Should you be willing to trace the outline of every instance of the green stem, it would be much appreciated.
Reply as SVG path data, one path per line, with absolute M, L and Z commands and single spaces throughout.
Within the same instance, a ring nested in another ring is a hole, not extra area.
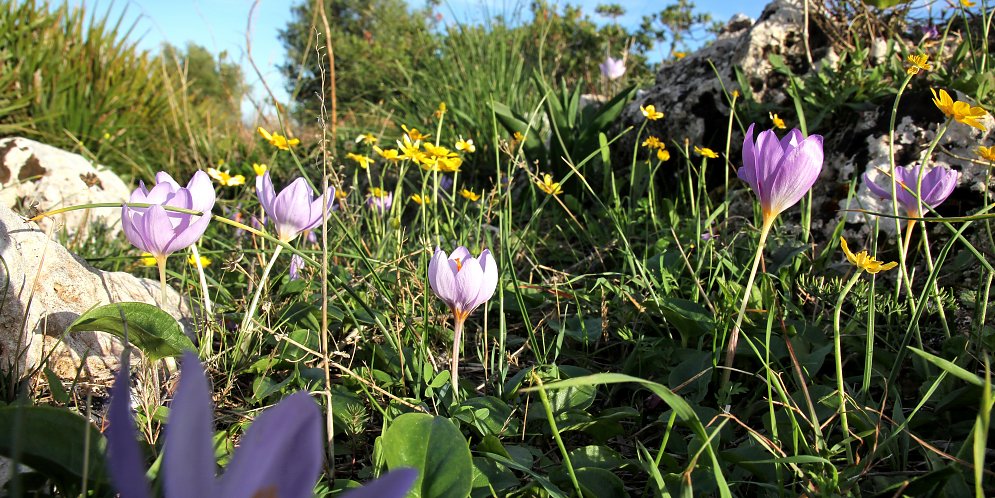
M 567 451 L 561 437 L 555 422 L 553 412 L 541 379 L 533 370 L 532 374 L 534 382 L 538 385 L 538 392 L 545 411 L 545 414 L 553 436 L 559 449 L 572 484 L 578 497 L 583 497 L 584 494 L 580 486 Z
M 203 298 L 203 303 L 208 322 L 213 321 L 213 315 L 212 304 L 209 296 L 208 287 L 204 270 L 200 255 L 196 243 L 190 246 L 192 255 L 194 259 L 196 268 L 198 272 Z M 208 355 L 204 357 L 210 357 L 210 351 L 208 351 Z
M 157 263 L 159 273 L 160 285 L 160 307 L 166 308 L 167 304 L 166 266 L 167 256 L 158 257 L 157 255 L 155 258 Z
M 897 111 L 901 97 L 914 75 L 908 75 L 902 82 L 896 95 L 894 103 L 892 107 L 889 123 L 889 137 L 888 146 L 889 172 L 893 215 L 896 216 L 895 220 L 896 234 L 901 234 L 901 221 L 897 218 L 899 211 L 899 204 L 897 198 L 896 166 L 894 141 L 895 129 L 897 117 Z M 905 251 L 903 247 L 899 252 L 899 266 L 902 276 L 899 280 L 904 280 L 909 288 L 908 275 L 905 259 Z M 895 298 L 899 296 L 901 289 L 901 283 L 898 283 L 895 288 Z M 911 288 L 909 292 L 911 295 Z
M 751 271 L 746 284 L 743 298 L 736 321 L 730 335 L 727 347 L 725 363 L 720 391 L 728 386 L 740 332 L 740 328 L 748 305 L 753 285 L 763 254 L 763 250 L 768 236 L 773 224 L 774 216 L 765 216 L 761 230 L 760 237 L 757 248 Z
M 247 343 L 252 324 L 252 318 L 258 305 L 259 300 L 264 289 L 269 275 L 273 268 L 278 257 L 282 251 L 283 246 L 277 245 L 257 285 L 256 291 L 244 317 L 240 329 L 240 338 L 237 349 L 242 353 L 248 353 L 248 345 Z
M 839 413 L 844 434 L 843 435 L 844 440 L 851 436 L 845 406 L 845 390 L 842 367 L 842 356 L 840 326 L 840 319 L 841 311 L 845 298 L 857 281 L 863 272 L 863 269 L 859 269 L 847 283 L 840 294 L 834 312 L 833 328 L 834 334 L 834 350 L 836 377 L 839 402 Z M 849 443 L 845 444 L 847 456 L 847 460 L 849 464 L 853 464 L 853 455 Z
M 451 380 L 453 391 L 453 398 L 454 402 L 458 400 L 458 373 L 460 350 L 461 337 L 463 332 L 466 315 L 460 312 L 455 313 L 454 334 L 451 362 Z

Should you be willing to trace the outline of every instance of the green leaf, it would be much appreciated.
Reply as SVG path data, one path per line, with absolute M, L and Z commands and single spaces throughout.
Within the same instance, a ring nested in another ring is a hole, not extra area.
M 61 380 L 51 369 L 46 366 L 43 370 L 47 380 L 52 397 L 58 403 L 65 405 L 70 401 L 70 397 Z
M 984 386 L 984 381 L 978 376 L 949 361 L 914 347 L 910 346 L 908 348 L 913 352 L 943 370 L 955 377 L 959 378 L 969 383 L 980 387 Z
M 467 441 L 460 431 L 448 419 L 421 413 L 405 413 L 396 418 L 382 435 L 383 454 L 389 469 L 408 467 L 417 469 L 419 474 L 410 495 L 416 498 L 464 498 L 470 494 L 473 481 L 473 463 Z
M 94 482 L 106 482 L 106 467 L 104 457 L 105 440 L 96 427 L 80 416 L 67 410 L 53 407 L 15 405 L 0 408 L 0 455 L 23 463 L 65 485 L 76 487 L 84 475 Z
M 185 350 L 195 350 L 193 343 L 184 333 L 179 323 L 170 315 L 158 307 L 147 303 L 125 302 L 95 307 L 82 315 L 68 327 L 67 333 L 86 331 L 101 331 L 125 340 L 125 332 L 127 328 L 127 339 L 153 361 L 166 357 L 178 356 Z
M 907 3 L 911 0 L 863 0 L 864 4 L 874 7 L 878 9 L 885 9 L 893 7 L 905 3 Z

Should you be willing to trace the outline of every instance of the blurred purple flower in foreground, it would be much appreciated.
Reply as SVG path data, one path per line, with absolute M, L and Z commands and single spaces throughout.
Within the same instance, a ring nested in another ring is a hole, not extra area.
M 755 124 L 751 124 L 744 139 L 743 150 L 743 166 L 738 169 L 737 174 L 739 178 L 748 183 L 760 200 L 765 224 L 771 223 L 776 216 L 799 201 L 811 188 L 821 172 L 823 164 L 823 138 L 819 135 L 804 136 L 798 129 L 794 129 L 779 140 L 773 130 L 767 130 L 760 133 L 754 144 L 753 131 Z
M 314 227 L 321 223 L 325 212 L 330 209 L 335 197 L 334 188 L 314 200 L 314 192 L 304 178 L 299 177 L 280 192 L 276 192 L 268 170 L 264 175 L 256 177 L 256 189 L 260 204 L 263 208 L 268 218 L 274 225 L 280 242 L 288 242 L 294 239 L 303 231 Z
M 186 187 L 182 187 L 167 173 L 161 172 L 156 175 L 157 184 L 151 189 L 147 189 L 142 181 L 130 196 L 127 203 L 138 203 L 153 204 L 149 207 L 132 207 L 126 204 L 122 208 L 122 227 L 126 237 L 135 247 L 151 254 L 162 265 L 169 254 L 190 246 L 202 237 L 211 219 L 210 211 L 214 207 L 216 196 L 211 180 L 205 172 L 197 171 Z M 166 210 L 164 206 L 179 208 L 203 212 L 203 216 Z
M 165 498 L 250 498 L 268 496 L 284 498 L 310 498 L 322 466 L 323 454 L 323 436 L 320 410 L 307 393 L 302 391 L 291 395 L 258 416 L 244 435 L 223 476 L 219 480 L 215 477 L 216 463 L 213 445 L 213 420 L 210 391 L 199 360 L 193 353 L 186 352 L 183 359 L 183 373 L 174 397 L 166 431 L 166 449 L 162 459 L 161 473 Z M 148 498 L 152 496 L 145 474 L 143 456 L 136 439 L 136 430 L 131 414 L 128 363 L 125 359 L 115 381 L 108 415 L 107 450 L 112 483 L 123 498 Z M 349 498 L 401 498 L 407 494 L 417 477 L 414 469 L 397 469 L 378 480 L 342 495 Z
M 602 75 L 606 77 L 610 80 L 614 80 L 623 76 L 626 71 L 624 60 L 620 59 L 615 59 L 609 56 L 608 56 L 605 61 L 598 65 Z
M 291 259 L 289 271 L 290 280 L 296 280 L 300 278 L 300 272 L 304 265 L 304 261 L 302 257 L 296 254 L 294 254 Z
M 895 168 L 895 175 L 898 182 L 896 186 L 896 195 L 898 202 L 909 217 L 916 217 L 921 216 L 920 202 L 913 193 L 917 191 L 919 184 L 919 176 L 922 175 L 921 189 L 919 197 L 923 203 L 932 208 L 936 207 L 946 200 L 958 184 L 959 172 L 943 167 L 935 167 L 924 173 L 920 164 L 915 165 Z M 890 186 L 882 187 L 873 182 L 865 172 L 863 177 L 865 183 L 874 194 L 883 199 L 891 199 L 892 195 Z
M 165 498 L 280 496 L 284 498 L 311 497 L 322 465 L 323 455 L 322 419 L 318 407 L 306 392 L 295 393 L 258 416 L 244 435 L 223 476 L 219 479 L 215 478 L 216 464 L 213 442 L 213 420 L 210 390 L 200 362 L 193 353 L 187 352 L 183 358 L 183 372 L 173 400 L 165 435 L 166 446 L 161 469 Z M 115 383 L 109 412 L 108 443 L 108 459 L 113 484 L 124 498 L 145 498 L 150 496 L 130 410 L 130 393 L 127 361 L 124 361 Z

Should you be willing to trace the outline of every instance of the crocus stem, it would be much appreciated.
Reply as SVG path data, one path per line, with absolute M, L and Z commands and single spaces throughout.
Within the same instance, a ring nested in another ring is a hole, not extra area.
M 208 291 L 208 287 L 204 270 L 200 255 L 196 244 L 190 246 L 192 255 L 194 259 L 196 268 L 198 272 L 203 298 L 203 303 L 208 322 L 213 321 L 213 316 L 212 305 Z
M 759 241 L 751 271 L 746 284 L 743 298 L 736 321 L 730 335 L 727 347 L 725 362 L 725 368 L 723 372 L 721 387 L 720 391 L 728 386 L 732 366 L 735 356 L 735 352 L 738 342 L 741 325 L 744 317 L 751 293 L 752 288 L 760 262 L 762 258 L 765 243 L 773 224 L 774 216 L 765 216 L 761 230 Z
M 166 307 L 167 292 L 166 279 L 166 256 L 160 257 L 156 256 L 156 260 L 159 272 L 160 286 L 160 302 L 159 304 L 162 309 Z
M 454 332 L 453 347 L 451 359 L 451 377 L 453 392 L 453 399 L 456 400 L 458 396 L 458 372 L 461 338 L 464 326 L 465 318 L 459 311 L 455 315 Z
M 277 245 L 257 285 L 256 291 L 243 319 L 240 329 L 240 336 L 237 354 L 246 353 L 248 349 L 247 341 L 248 335 L 251 330 L 252 319 L 268 277 L 273 268 L 278 257 L 282 251 L 283 246 Z
M 911 238 L 915 224 L 915 220 L 908 220 L 907 224 L 906 229 L 905 239 L 902 248 L 902 254 L 907 256 L 908 251 L 910 246 Z
M 834 312 L 833 328 L 834 334 L 834 350 L 836 377 L 839 403 L 839 413 L 843 431 L 843 436 L 844 440 L 849 437 L 850 433 L 847 415 L 845 408 L 845 390 L 843 378 L 840 321 L 841 309 L 844 303 L 845 298 L 857 281 L 863 272 L 862 268 L 854 274 L 844 287 L 839 296 Z M 853 455 L 849 443 L 845 445 L 848 463 L 853 464 Z

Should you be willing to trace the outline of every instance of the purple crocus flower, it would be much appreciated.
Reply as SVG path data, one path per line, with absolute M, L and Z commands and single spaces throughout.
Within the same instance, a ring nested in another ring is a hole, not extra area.
M 401 468 L 392 471 L 380 478 L 367 484 L 363 487 L 351 490 L 341 496 L 343 498 L 402 498 L 406 496 L 412 487 L 418 476 L 417 470 L 408 468 Z
M 923 29 L 923 35 L 925 39 L 935 39 L 939 37 L 939 32 L 935 24 L 930 24 Z
M 263 176 L 256 176 L 256 190 L 259 201 L 269 219 L 275 226 L 279 240 L 283 242 L 288 242 L 293 239 L 304 230 L 314 227 L 321 223 L 325 212 L 329 211 L 334 200 L 334 188 L 315 199 L 313 191 L 304 178 L 299 177 L 277 194 L 268 171 Z
M 920 201 L 914 193 L 919 185 L 919 176 L 922 175 L 920 198 L 922 203 L 933 209 L 946 200 L 958 184 L 959 172 L 943 167 L 935 167 L 924 173 L 920 164 L 895 168 L 897 201 L 903 208 L 908 216 L 917 217 L 921 215 Z M 878 186 L 865 172 L 863 177 L 866 185 L 874 194 L 883 199 L 891 199 L 892 196 L 890 186 L 886 188 Z
M 381 214 L 388 212 L 392 208 L 393 193 L 379 188 L 372 188 L 367 200 L 367 206 Z
M 626 71 L 624 60 L 620 59 L 615 59 L 609 56 L 608 56 L 605 61 L 598 65 L 602 75 L 606 77 L 610 80 L 614 80 L 623 76 Z
M 300 255 L 294 254 L 291 259 L 289 271 L 290 280 L 296 280 L 300 278 L 300 272 L 305 264 L 303 259 Z
M 461 335 L 466 318 L 478 307 L 492 297 L 498 282 L 498 270 L 496 262 L 488 249 L 484 249 L 477 258 L 472 257 L 466 247 L 459 246 L 449 255 L 437 247 L 429 266 L 429 283 L 434 293 L 447 304 L 454 316 L 454 340 L 451 361 L 451 376 L 454 394 L 457 390 L 457 378 Z
M 819 135 L 804 136 L 798 129 L 793 129 L 779 141 L 773 130 L 767 130 L 760 133 L 755 144 L 753 140 L 753 131 L 755 124 L 750 124 L 743 145 L 743 166 L 738 169 L 737 174 L 739 178 L 748 183 L 760 200 L 765 224 L 772 223 L 776 216 L 799 201 L 811 188 L 821 172 L 824 158 L 823 151 L 823 137 Z
M 442 175 L 439 179 L 439 189 L 443 191 L 448 191 L 452 189 L 453 185 L 453 178 L 446 175 Z
M 182 187 L 167 173 L 161 172 L 156 175 L 157 184 L 151 189 L 147 189 L 143 181 L 131 194 L 128 202 L 153 204 L 149 207 L 132 207 L 126 204 L 122 208 L 122 225 L 126 238 L 136 247 L 153 255 L 160 264 L 164 263 L 169 254 L 190 246 L 202 237 L 211 219 L 210 211 L 214 206 L 216 198 L 215 192 L 209 176 L 202 171 L 197 171 L 186 187 Z M 199 211 L 205 214 L 197 215 L 165 210 L 163 206 L 167 206 Z
M 213 421 L 210 391 L 199 360 L 192 352 L 185 352 L 183 360 L 183 372 L 173 400 L 166 432 L 166 448 L 162 462 L 162 477 L 165 498 L 196 498 L 203 497 L 246 498 L 256 496 L 278 496 L 282 498 L 311 497 L 314 485 L 321 470 L 323 455 L 323 439 L 321 415 L 315 403 L 306 392 L 295 393 L 258 416 L 241 441 L 223 476 L 219 480 L 215 477 L 216 463 L 213 445 Z M 146 498 L 151 496 L 135 435 L 135 429 L 131 415 L 127 360 L 123 362 L 114 386 L 109 415 L 108 440 L 108 459 L 113 484 L 122 496 L 130 498 Z

